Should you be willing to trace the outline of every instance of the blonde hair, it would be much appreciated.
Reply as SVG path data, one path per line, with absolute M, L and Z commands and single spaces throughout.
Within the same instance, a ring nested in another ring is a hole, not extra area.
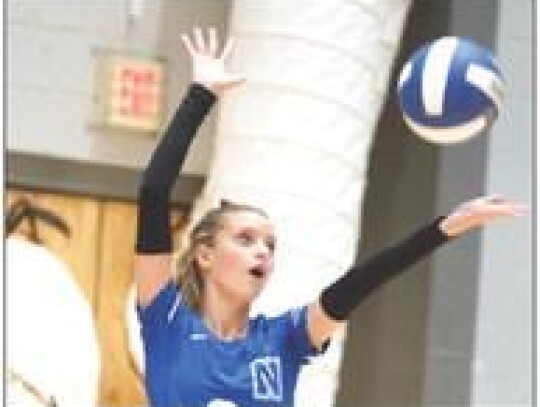
M 202 244 L 210 246 L 214 244 L 217 233 L 223 228 L 225 215 L 230 213 L 247 211 L 256 213 L 268 219 L 268 215 L 261 209 L 250 205 L 234 203 L 224 200 L 220 200 L 220 207 L 209 210 L 194 226 L 188 236 L 187 247 L 180 256 L 176 264 L 177 280 L 185 302 L 190 307 L 195 311 L 200 311 L 204 282 L 201 272 L 197 263 L 196 254 L 197 248 Z

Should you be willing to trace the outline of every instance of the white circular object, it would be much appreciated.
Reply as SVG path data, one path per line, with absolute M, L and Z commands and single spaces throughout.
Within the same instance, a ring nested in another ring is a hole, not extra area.
M 97 400 L 99 365 L 99 351 L 91 307 L 78 287 L 66 265 L 47 249 L 17 237 L 6 238 L 6 291 L 6 369 L 9 375 L 7 383 L 7 405 L 44 406 L 39 397 L 49 400 L 53 396 L 60 406 L 96 406 Z
M 399 102 L 405 122 L 413 132 L 428 141 L 441 144 L 457 143 L 468 139 L 487 129 L 502 109 L 505 85 L 502 75 L 491 52 L 485 48 L 469 40 L 457 37 L 443 37 L 420 48 L 413 54 L 402 68 L 397 87 Z

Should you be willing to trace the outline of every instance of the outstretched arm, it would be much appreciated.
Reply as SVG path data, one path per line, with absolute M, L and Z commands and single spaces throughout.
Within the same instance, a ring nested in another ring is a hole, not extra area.
M 360 302 L 384 283 L 430 253 L 435 249 L 454 237 L 459 236 L 494 219 L 521 215 L 524 208 L 498 196 L 488 196 L 479 198 L 466 202 L 458 207 L 445 217 L 441 217 L 413 234 L 398 244 L 383 251 L 362 264 L 355 264 L 339 279 L 324 290 L 318 300 L 309 306 L 308 317 L 308 328 L 312 344 L 319 347 L 326 342 L 335 330 L 342 326 L 352 311 Z
M 188 35 L 182 35 L 182 40 L 191 58 L 193 67 L 193 82 L 152 155 L 148 165 L 143 174 L 138 197 L 138 209 L 135 264 L 135 277 L 137 285 L 138 300 L 141 305 L 148 305 L 156 294 L 170 279 L 172 240 L 169 217 L 169 202 L 170 192 L 180 170 L 196 132 L 215 101 L 219 93 L 240 83 L 243 79 L 228 72 L 225 68 L 225 60 L 232 48 L 232 38 L 227 41 L 222 52 L 218 54 L 218 41 L 216 29 L 208 29 L 208 37 L 206 41 L 201 28 L 194 28 L 193 41 Z

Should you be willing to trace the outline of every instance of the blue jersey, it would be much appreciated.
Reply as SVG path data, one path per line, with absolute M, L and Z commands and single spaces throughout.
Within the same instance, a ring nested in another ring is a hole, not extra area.
M 294 392 L 300 367 L 318 352 L 311 345 L 307 331 L 307 307 L 295 309 L 273 318 L 261 316 L 250 320 L 247 334 L 245 338 L 228 341 L 219 340 L 208 328 L 198 314 L 185 305 L 176 284 L 170 282 L 160 292 L 150 305 L 138 311 L 141 324 L 145 352 L 146 388 L 150 404 L 155 407 L 289 407 L 293 405 Z

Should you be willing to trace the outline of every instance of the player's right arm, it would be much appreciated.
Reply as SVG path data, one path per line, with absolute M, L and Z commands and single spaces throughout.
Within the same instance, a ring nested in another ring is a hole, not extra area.
M 208 31 L 208 40 L 205 40 L 201 28 L 194 28 L 193 39 L 183 34 L 182 40 L 191 58 L 193 67 L 193 82 L 152 155 L 148 165 L 143 173 L 138 195 L 138 204 L 135 267 L 135 279 L 137 286 L 137 298 L 140 305 L 144 306 L 149 304 L 164 285 L 170 281 L 171 275 L 170 269 L 172 258 L 172 235 L 170 227 L 169 206 L 170 193 L 197 130 L 214 103 L 219 93 L 242 82 L 242 78 L 226 71 L 224 62 L 232 47 L 232 39 L 227 41 L 222 52 L 218 56 L 218 42 L 216 30 L 211 27 Z

